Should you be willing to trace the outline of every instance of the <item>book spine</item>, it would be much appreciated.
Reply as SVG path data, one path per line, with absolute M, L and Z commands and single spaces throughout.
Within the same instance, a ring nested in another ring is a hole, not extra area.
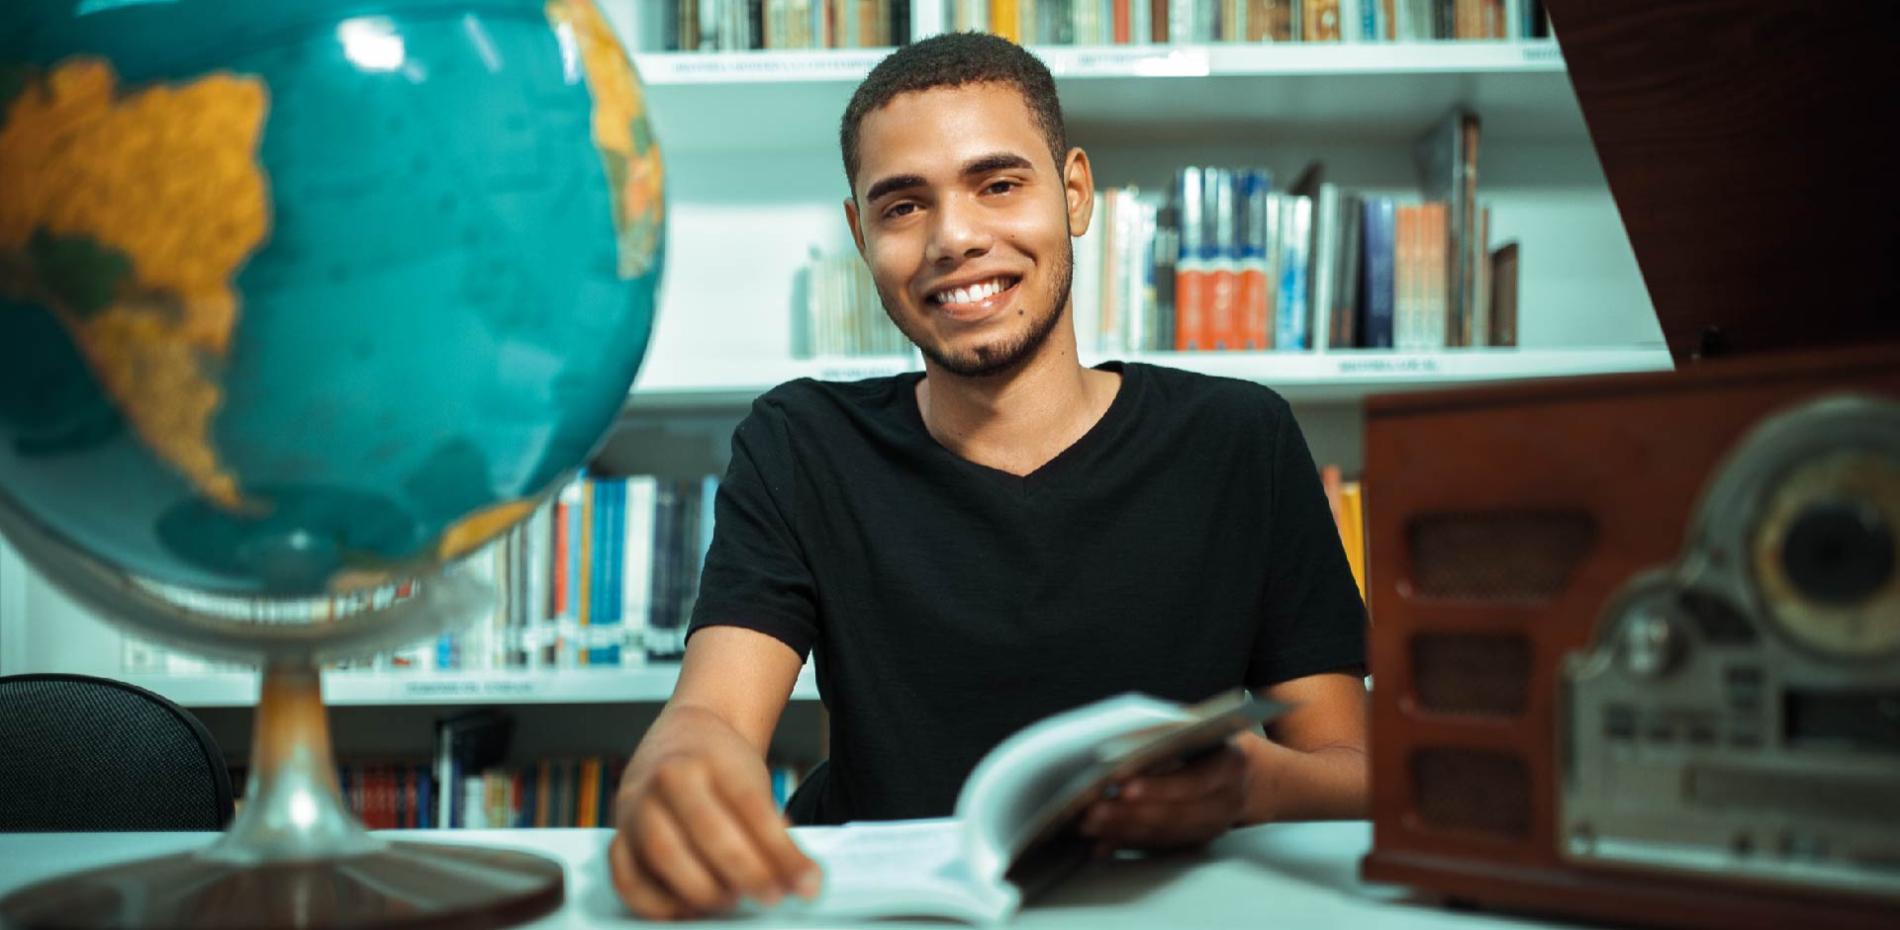
M 597 584 L 596 567 L 596 551 L 599 547 L 596 511 L 598 507 L 595 478 L 589 477 L 582 481 L 579 513 L 578 586 L 576 594 L 577 626 L 583 629 L 591 625 L 593 613 L 593 601 Z M 575 651 L 577 664 L 584 665 L 589 663 L 589 652 L 584 641 Z
M 1177 173 L 1175 196 L 1180 207 L 1181 243 L 1176 263 L 1176 326 L 1172 346 L 1177 352 L 1204 348 L 1205 326 L 1201 315 L 1206 302 L 1204 292 L 1206 285 L 1202 254 L 1205 229 L 1202 187 L 1203 175 L 1199 167 L 1186 167 Z
M 1395 270 L 1394 236 L 1394 202 L 1390 197 L 1366 198 L 1363 207 L 1363 323 L 1360 343 L 1369 348 L 1393 348 Z
M 1282 198 L 1280 277 L 1275 330 L 1275 347 L 1282 350 L 1310 350 L 1309 332 L 1311 311 L 1309 281 L 1312 229 L 1312 198 L 1304 195 L 1289 195 Z
M 1308 279 L 1312 306 L 1312 349 L 1323 351 L 1328 348 L 1333 324 L 1332 315 L 1337 298 L 1336 291 L 1341 198 L 1338 184 L 1323 181 L 1318 187 L 1314 203 L 1313 235 Z
M 1239 218 L 1236 209 L 1236 173 L 1225 169 L 1210 169 L 1212 233 L 1208 260 L 1209 270 L 1208 306 L 1204 318 L 1207 329 L 1206 348 L 1217 350 L 1239 349 L 1244 342 L 1244 330 L 1238 309 L 1239 297 L 1239 255 L 1236 235 Z
M 1517 340 L 1519 245 L 1511 241 L 1500 247 L 1490 258 L 1492 266 L 1492 287 L 1491 344 L 1497 346 L 1516 346 Z
M 1332 321 L 1331 346 L 1338 348 L 1352 348 L 1358 346 L 1362 299 L 1361 279 L 1362 245 L 1362 198 L 1356 194 L 1342 193 L 1337 240 L 1338 260 L 1334 288 L 1335 301 L 1331 316 Z
M 626 556 L 623 569 L 626 582 L 626 592 L 622 621 L 629 626 L 629 642 L 643 642 L 652 600 L 652 579 L 653 561 L 652 538 L 655 479 L 651 476 L 635 476 L 627 479 L 627 509 L 624 536 L 626 543 Z
M 1164 350 L 1172 347 L 1176 323 L 1176 268 L 1180 247 L 1180 224 L 1177 206 L 1170 201 L 1158 208 L 1155 235 L 1148 258 L 1146 271 L 1155 297 L 1155 314 L 1152 327 L 1140 349 L 1145 351 Z
M 1302 12 L 1303 16 L 1304 40 L 1311 42 L 1336 42 L 1340 40 L 1340 17 L 1339 0 L 1304 0 Z

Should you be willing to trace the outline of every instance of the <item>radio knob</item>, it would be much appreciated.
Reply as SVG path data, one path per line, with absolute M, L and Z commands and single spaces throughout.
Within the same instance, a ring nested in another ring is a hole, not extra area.
M 1682 636 L 1668 615 L 1652 606 L 1639 608 L 1626 622 L 1623 629 L 1622 656 L 1624 666 L 1629 673 L 1640 678 L 1657 678 L 1668 672 L 1675 664 L 1683 649 Z
M 1892 575 L 1895 557 L 1895 535 L 1877 508 L 1862 502 L 1836 499 L 1815 502 L 1802 510 L 1794 520 L 1784 541 L 1783 562 L 1788 579 L 1807 599 L 1824 604 L 1843 606 L 1857 604 L 1881 589 Z

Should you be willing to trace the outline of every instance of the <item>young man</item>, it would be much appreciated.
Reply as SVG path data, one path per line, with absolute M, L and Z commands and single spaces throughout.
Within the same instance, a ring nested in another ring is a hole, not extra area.
M 1239 823 L 1363 816 L 1367 804 L 1363 684 L 1364 614 L 1309 453 L 1284 400 L 1262 386 L 1141 365 L 1080 366 L 1070 310 L 1071 242 L 1091 221 L 1093 178 L 1086 153 L 1068 147 L 1050 73 L 1027 52 L 992 36 L 959 33 L 901 48 L 877 66 L 847 108 L 840 136 L 850 192 L 844 213 L 890 318 L 925 355 L 925 373 L 851 383 L 791 382 L 761 397 L 738 430 L 676 692 L 639 747 L 619 789 L 610 861 L 617 893 L 642 917 L 680 917 L 720 911 L 747 895 L 767 903 L 817 888 L 817 869 L 793 845 L 770 798 L 763 754 L 806 654 L 814 654 L 832 729 L 832 758 L 789 805 L 801 822 L 944 816 L 978 757 L 1011 732 L 1046 715 L 1130 689 L 1188 702 L 1243 684 L 1298 707 L 1269 730 L 1235 739 L 1227 752 L 1177 772 L 1140 778 L 1089 810 L 1082 828 L 1106 847 L 1170 848 L 1203 843 Z

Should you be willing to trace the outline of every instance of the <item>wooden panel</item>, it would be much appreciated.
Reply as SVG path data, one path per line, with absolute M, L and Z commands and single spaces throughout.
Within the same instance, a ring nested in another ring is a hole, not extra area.
M 1900 58 L 1892 48 L 1900 27 L 1900 5 L 1887 0 L 1545 0 L 1594 143 L 1673 354 L 1680 360 L 1696 354 L 1705 330 L 1717 328 L 1724 353 L 1747 353 L 1900 339 L 1900 193 L 1892 174 L 1900 159 Z

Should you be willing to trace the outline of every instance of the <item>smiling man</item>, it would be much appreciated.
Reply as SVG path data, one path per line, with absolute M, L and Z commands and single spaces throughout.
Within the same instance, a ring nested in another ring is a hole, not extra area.
M 846 383 L 793 381 L 762 396 L 736 431 L 679 685 L 630 763 L 618 794 L 610 860 L 617 893 L 641 916 L 678 918 L 815 890 L 819 877 L 772 806 L 763 756 L 803 660 L 814 655 L 831 725 L 831 757 L 791 802 L 792 820 L 820 823 L 949 815 L 960 784 L 983 753 L 1019 727 L 1064 709 L 1131 689 L 1186 702 L 1242 685 L 1298 706 L 1266 732 L 1237 737 L 1227 751 L 1172 773 L 1141 777 L 1090 810 L 1082 827 L 1107 847 L 1172 848 L 1203 843 L 1237 824 L 1365 815 L 1364 614 L 1308 450 L 1285 401 L 1263 386 L 1139 364 L 1079 364 L 1070 298 L 1073 241 L 1090 223 L 1094 182 L 1087 154 L 1068 145 L 1052 77 L 1032 55 L 997 37 L 958 33 L 897 50 L 861 84 L 844 115 L 840 140 L 850 192 L 843 211 L 891 319 L 926 357 L 924 373 Z

